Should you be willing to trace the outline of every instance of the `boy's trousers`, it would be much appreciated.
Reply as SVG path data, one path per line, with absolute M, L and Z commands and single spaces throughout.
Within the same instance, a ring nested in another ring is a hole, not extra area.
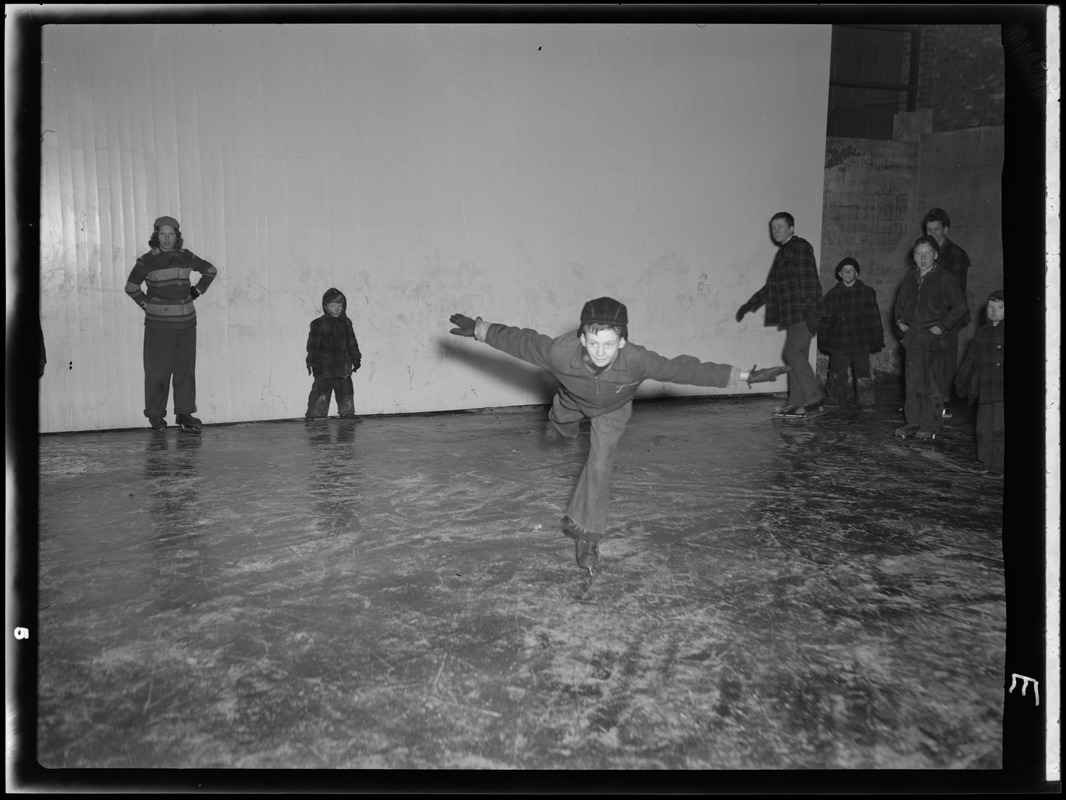
M 332 393 L 336 394 L 338 412 L 341 416 L 354 414 L 354 389 L 351 377 L 337 376 L 315 376 L 312 388 L 309 396 L 306 417 L 311 418 L 327 417 Z
M 144 333 L 143 357 L 145 380 L 145 417 L 165 417 L 171 379 L 173 379 L 175 414 L 193 414 L 196 410 L 195 364 L 196 360 L 196 328 L 171 330 L 146 327 Z
M 909 346 L 905 335 L 904 345 L 906 349 L 905 374 L 906 397 L 904 411 L 907 424 L 918 424 L 920 429 L 932 433 L 939 433 L 943 423 L 943 373 L 946 367 L 947 350 L 942 341 L 938 342 L 917 344 L 912 342 Z
M 782 355 L 784 362 L 791 368 L 788 379 L 789 385 L 788 405 L 798 407 L 817 403 L 824 398 L 819 381 L 810 364 L 809 355 L 811 341 L 814 336 L 804 321 L 786 326 L 786 339 Z
M 1004 410 L 1004 403 L 1000 402 L 979 403 L 977 412 L 976 425 L 977 452 L 979 461 L 991 469 L 1002 472 L 1005 464 L 1004 454 L 1004 443 L 1005 439 L 1004 428 L 1005 415 Z
M 870 358 L 869 353 L 839 353 L 835 351 L 830 354 L 826 389 L 828 394 L 835 402 L 842 403 L 848 402 L 851 398 L 848 379 L 848 371 L 850 366 L 855 386 L 855 393 L 858 404 L 864 407 L 873 406 L 875 402 L 873 382 L 871 375 Z
M 944 378 L 942 385 L 942 394 L 945 404 L 951 399 L 954 386 L 954 380 L 958 372 L 959 358 L 959 341 L 961 330 L 965 327 L 957 324 L 952 330 L 946 331 L 944 335 L 947 345 L 947 353 L 945 361 Z
M 632 413 L 632 401 L 617 410 L 591 418 L 590 448 L 588 457 L 566 511 L 566 515 L 594 538 L 602 537 L 605 532 L 613 463 L 618 446 Z M 584 415 L 581 411 L 564 405 L 560 395 L 556 395 L 548 418 L 563 437 L 572 438 L 577 436 L 580 422 Z

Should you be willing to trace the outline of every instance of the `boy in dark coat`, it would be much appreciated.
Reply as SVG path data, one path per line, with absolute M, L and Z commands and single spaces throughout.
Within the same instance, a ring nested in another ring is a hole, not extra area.
M 968 275 L 971 265 L 969 257 L 965 250 L 948 236 L 951 223 L 947 212 L 939 208 L 933 208 L 923 218 L 923 233 L 935 239 L 940 251 L 939 265 L 954 277 L 965 299 L 967 289 Z M 968 325 L 971 319 L 968 310 L 956 325 L 946 331 L 947 350 L 948 350 L 944 381 L 943 397 L 945 402 L 943 416 L 948 417 L 952 416 L 948 404 L 952 383 L 955 377 L 959 357 L 958 351 L 959 332 Z
M 351 375 L 361 367 L 361 356 L 351 320 L 346 316 L 346 298 L 338 289 L 330 288 L 323 297 L 322 306 L 325 313 L 311 323 L 307 346 L 306 364 L 309 375 L 314 374 L 314 382 L 309 396 L 306 416 L 308 420 L 328 417 L 331 394 L 335 392 L 339 414 L 343 419 L 354 419 L 354 391 Z
M 826 391 L 833 402 L 844 403 L 850 400 L 848 388 L 848 371 L 850 366 L 858 404 L 863 411 L 872 411 L 875 402 L 874 387 L 870 366 L 870 354 L 885 347 L 883 328 L 875 291 L 858 279 L 861 267 L 853 257 L 847 257 L 838 264 L 835 271 L 838 282 L 825 296 L 826 315 L 819 333 L 819 346 L 830 355 Z
M 591 444 L 588 459 L 561 523 L 566 534 L 577 540 L 577 563 L 591 573 L 598 559 L 598 543 L 605 532 L 613 460 L 632 411 L 632 401 L 640 384 L 645 380 L 714 387 L 738 387 L 740 382 L 769 382 L 789 370 L 783 366 L 747 371 L 731 365 L 702 362 L 688 354 L 669 359 L 628 341 L 628 316 L 626 306 L 612 298 L 604 297 L 587 302 L 582 309 L 578 330 L 553 338 L 530 329 L 520 329 L 455 314 L 451 318 L 453 335 L 472 337 L 510 355 L 550 371 L 559 382 L 545 434 L 549 440 L 576 438 L 581 419 L 588 417 L 591 422 Z
M 939 265 L 939 248 L 934 238 L 925 235 L 916 241 L 911 254 L 916 267 L 902 281 L 894 310 L 894 318 L 902 335 L 902 342 L 906 355 L 905 372 L 906 396 L 904 409 L 906 424 L 896 429 L 895 434 L 903 439 L 913 434 L 922 439 L 932 439 L 940 432 L 943 422 L 943 376 L 948 360 L 947 332 L 968 312 L 965 299 L 954 277 Z
M 990 295 L 986 307 L 986 324 L 982 325 L 970 343 L 955 380 L 956 391 L 960 398 L 977 399 L 979 403 L 976 423 L 977 453 L 981 468 L 977 471 L 1002 480 L 1004 467 L 1004 330 L 1004 292 L 998 289 Z

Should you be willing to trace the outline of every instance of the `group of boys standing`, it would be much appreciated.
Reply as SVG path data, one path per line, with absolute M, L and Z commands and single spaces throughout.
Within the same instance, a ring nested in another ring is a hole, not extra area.
M 934 207 L 921 222 L 924 234 L 916 240 L 910 254 L 914 267 L 902 280 L 892 313 L 905 354 L 905 422 L 894 432 L 901 438 L 933 439 L 940 432 L 944 418 L 952 416 L 949 402 L 953 386 L 958 397 L 978 401 L 977 432 L 979 472 L 1001 479 L 1004 466 L 1003 361 L 1003 291 L 995 291 L 986 302 L 986 323 L 980 326 L 959 367 L 959 333 L 971 320 L 965 294 L 971 261 L 965 250 L 949 238 L 950 219 L 944 210 Z M 875 400 L 869 355 L 885 348 L 883 327 L 875 290 L 859 280 L 860 264 L 852 257 L 844 258 L 834 270 L 838 283 L 821 297 L 812 245 L 794 234 L 793 217 L 782 212 L 771 219 L 771 234 L 779 247 L 766 284 L 737 311 L 737 319 L 766 304 L 766 325 L 775 324 L 787 331 L 783 357 L 792 370 L 788 401 L 774 410 L 775 417 L 800 418 L 823 414 L 825 402 L 846 403 L 852 391 L 861 410 L 872 411 Z M 820 346 L 829 356 L 828 375 L 824 392 L 809 362 L 809 342 L 817 332 Z M 854 384 L 849 388 L 849 370 Z

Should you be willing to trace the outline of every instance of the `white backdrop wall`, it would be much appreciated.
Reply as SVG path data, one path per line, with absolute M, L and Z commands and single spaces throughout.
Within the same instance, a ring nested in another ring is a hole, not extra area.
M 629 305 L 632 340 L 669 356 L 684 353 L 746 367 L 779 363 L 783 334 L 762 324 L 762 312 L 735 323 L 735 309 L 764 283 L 775 249 L 767 230 L 772 212 L 789 210 L 817 253 L 820 241 L 830 34 L 829 26 L 544 25 L 54 25 L 43 30 L 41 313 L 50 365 L 40 383 L 40 430 L 47 432 L 143 426 L 142 312 L 124 293 L 125 278 L 146 246 L 156 215 L 178 217 L 187 248 L 219 267 L 219 277 L 198 304 L 198 413 L 207 424 L 302 417 L 311 381 L 303 365 L 307 330 L 330 286 L 345 292 L 365 361 L 355 378 L 357 414 L 398 413 L 548 403 L 551 383 L 537 371 L 477 343 L 448 335 L 453 311 L 556 334 L 575 327 L 584 300 L 609 293 Z M 714 393 L 718 390 L 648 384 L 641 396 Z M 783 390 L 783 380 L 755 390 Z

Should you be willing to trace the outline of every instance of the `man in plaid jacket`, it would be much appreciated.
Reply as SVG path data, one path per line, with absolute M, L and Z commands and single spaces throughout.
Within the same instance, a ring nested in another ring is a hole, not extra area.
M 883 327 L 875 290 L 859 281 L 860 266 L 854 258 L 848 256 L 837 265 L 835 272 L 838 282 L 825 296 L 826 316 L 819 334 L 819 347 L 830 355 L 826 391 L 833 402 L 843 403 L 849 401 L 848 372 L 850 366 L 859 406 L 866 411 L 872 411 L 875 400 L 870 364 L 870 354 L 885 347 Z
M 738 311 L 736 317 L 738 322 L 747 314 L 765 305 L 765 326 L 774 325 L 787 331 L 783 359 L 790 368 L 788 403 L 774 410 L 775 416 L 811 416 L 822 412 L 825 397 L 809 359 L 810 344 L 825 314 L 825 305 L 812 246 L 804 239 L 794 235 L 794 218 L 790 213 L 778 212 L 770 220 L 771 234 L 779 249 L 772 264 L 767 281 Z

